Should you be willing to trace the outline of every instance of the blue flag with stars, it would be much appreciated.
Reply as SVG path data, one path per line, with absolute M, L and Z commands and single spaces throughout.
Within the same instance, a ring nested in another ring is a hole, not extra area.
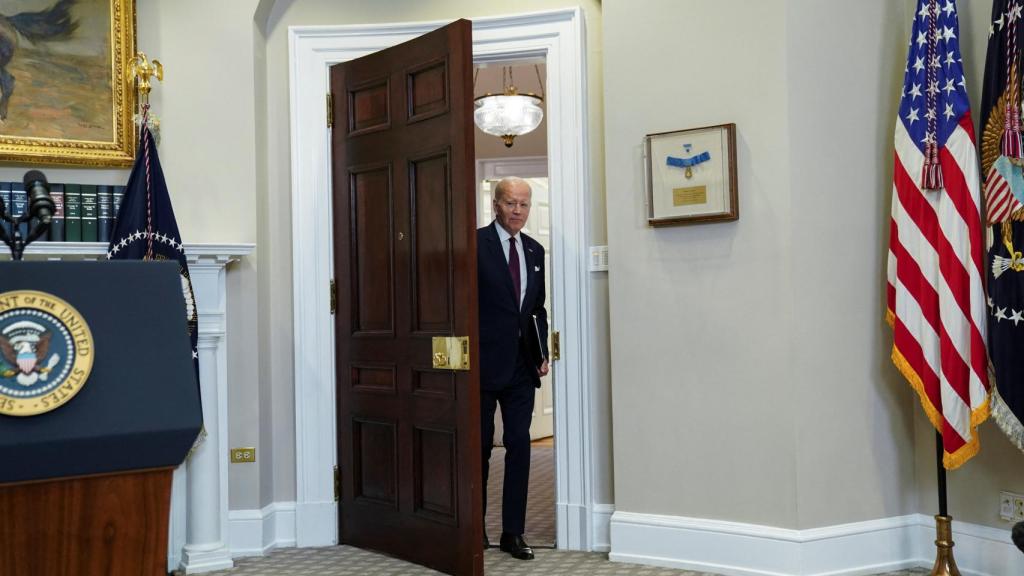
M 198 335 L 197 309 L 184 248 L 174 214 L 153 136 L 145 123 L 141 130 L 137 156 L 127 184 L 107 253 L 108 260 L 173 260 L 179 264 L 181 284 L 185 302 L 187 325 L 192 347 L 192 357 L 196 372 L 196 383 L 200 382 L 197 345 Z
M 1019 159 L 1024 153 L 1021 147 L 1021 78 L 1019 72 L 1023 62 L 1021 48 L 1024 43 L 1024 0 L 994 0 L 988 31 L 988 41 L 981 111 L 981 156 L 982 174 L 988 174 L 985 191 L 991 242 L 987 258 L 989 351 L 995 383 L 991 413 L 999 426 L 1017 448 L 1024 450 L 1024 259 L 1021 255 L 1024 248 L 1024 209 L 1017 198 L 1024 196 Z M 998 168 L 1002 165 L 1010 179 L 998 180 Z
M 904 91 L 899 110 L 900 118 L 910 140 L 924 155 L 924 178 L 920 184 L 923 189 L 937 189 L 942 187 L 941 175 L 931 174 L 932 180 L 927 173 L 931 167 L 938 172 L 940 150 L 947 145 L 948 139 L 966 117 L 968 123 L 970 110 L 958 41 L 959 29 L 955 3 L 951 0 L 931 2 L 922 0 L 918 2 L 918 12 L 913 26 L 905 75 Z M 922 178 L 922 174 L 909 174 L 915 180 Z M 929 12 L 934 7 L 934 17 L 930 17 Z

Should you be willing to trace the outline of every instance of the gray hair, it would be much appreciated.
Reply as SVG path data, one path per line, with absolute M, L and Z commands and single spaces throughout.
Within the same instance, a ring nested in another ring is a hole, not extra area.
M 532 196 L 532 189 L 527 181 L 518 177 L 506 177 L 499 181 L 495 186 L 492 193 L 492 200 L 497 202 L 507 189 L 516 185 L 522 184 L 530 190 Z

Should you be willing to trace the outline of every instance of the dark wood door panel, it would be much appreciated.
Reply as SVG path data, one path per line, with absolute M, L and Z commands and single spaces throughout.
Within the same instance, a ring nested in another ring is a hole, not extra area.
M 397 376 L 395 364 L 386 365 L 372 365 L 364 363 L 351 365 L 350 383 L 352 392 L 362 394 L 384 394 L 392 397 L 397 394 Z
M 426 62 L 413 66 L 406 74 L 406 95 L 408 123 L 412 123 L 428 119 L 441 114 L 447 113 L 450 109 L 448 69 L 448 59 L 444 58 Z
M 413 454 L 414 462 L 414 511 L 418 516 L 447 525 L 457 525 L 458 501 L 457 497 L 456 464 L 457 459 L 455 429 L 433 429 L 425 428 L 414 428 Z
M 350 240 L 352 265 L 351 274 L 351 290 L 353 318 L 353 333 L 382 333 L 393 335 L 395 329 L 394 306 L 394 246 L 392 242 L 394 223 L 394 203 L 392 185 L 392 170 L 389 162 L 349 169 L 349 182 L 351 219 Z
M 451 197 L 449 170 L 449 153 L 447 149 L 441 152 L 412 159 L 408 165 L 410 205 L 413 209 L 411 226 L 413 286 L 412 311 L 413 333 L 425 335 L 452 334 L 454 317 L 452 290 L 454 269 L 452 260 Z
M 339 289 L 336 329 L 338 456 L 342 485 L 339 513 L 340 538 L 343 543 L 375 549 L 452 574 L 474 576 L 483 574 L 480 462 L 475 223 L 475 168 L 473 151 L 471 24 L 463 20 L 410 42 L 332 68 L 330 81 L 339 122 L 332 133 L 334 256 Z M 432 369 L 432 336 L 469 336 L 472 369 L 464 373 Z
M 348 113 L 345 118 L 349 136 L 364 134 L 379 130 L 385 130 L 391 127 L 390 100 L 390 78 L 385 75 L 355 83 L 347 90 L 348 108 Z
M 449 371 L 441 371 L 433 370 L 425 367 L 420 369 L 414 368 L 412 378 L 412 391 L 413 395 L 421 397 L 437 397 L 446 400 L 455 400 L 456 384 L 455 378 Z
M 396 436 L 396 423 L 355 418 L 351 421 L 353 436 L 353 499 L 394 508 L 398 508 L 398 477 L 398 442 Z

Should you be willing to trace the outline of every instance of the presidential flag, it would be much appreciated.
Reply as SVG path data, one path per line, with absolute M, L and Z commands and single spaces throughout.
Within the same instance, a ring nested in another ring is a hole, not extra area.
M 988 346 L 994 378 L 992 406 L 993 418 L 1016 446 L 1024 451 L 1024 298 L 1024 260 L 1021 256 L 1024 245 L 1024 174 L 1021 167 L 1021 82 L 1020 72 L 1022 61 L 1020 49 L 1024 3 L 1020 0 L 994 0 L 990 24 L 981 115 L 981 167 L 986 177 L 984 187 L 988 223 L 991 227 L 987 272 L 988 276 Z
M 144 122 L 141 129 L 137 156 L 125 190 L 107 253 L 107 259 L 152 260 L 170 260 L 179 263 L 181 286 L 184 295 L 186 320 L 192 348 L 192 357 L 196 372 L 196 383 L 200 382 L 197 345 L 198 329 L 197 311 L 184 247 L 181 240 L 153 136 Z
M 984 252 L 980 203 L 980 182 L 974 134 L 958 42 L 959 32 L 956 4 L 951 0 L 919 0 L 913 25 L 903 88 L 895 132 L 895 155 L 888 269 L 887 319 L 895 332 L 891 359 L 916 392 L 929 419 L 942 436 L 945 468 L 957 468 L 980 450 L 976 427 L 989 416 L 989 394 L 985 332 L 986 305 L 982 279 Z

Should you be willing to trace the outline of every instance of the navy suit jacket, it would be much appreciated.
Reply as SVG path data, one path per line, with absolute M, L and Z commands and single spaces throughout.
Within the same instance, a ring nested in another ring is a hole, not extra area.
M 494 222 L 477 230 L 479 323 L 481 360 L 481 387 L 486 390 L 498 390 L 514 384 L 513 379 L 520 347 L 529 359 L 526 337 L 534 329 L 534 316 L 544 359 L 548 358 L 547 336 L 548 322 L 545 308 L 544 267 L 544 249 L 538 242 L 523 233 L 519 235 L 521 240 L 520 257 L 526 260 L 526 292 L 520 309 L 518 299 Z M 530 370 L 531 380 L 535 386 L 540 387 L 540 379 L 535 370 Z

